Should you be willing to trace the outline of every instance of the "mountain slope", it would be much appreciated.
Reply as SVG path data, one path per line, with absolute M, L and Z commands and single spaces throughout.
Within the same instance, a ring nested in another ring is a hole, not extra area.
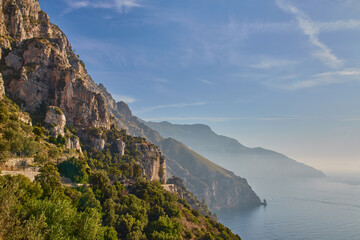
M 318 170 L 289 158 L 282 154 L 262 148 L 249 148 L 244 146 L 234 139 L 216 134 L 208 126 L 200 124 L 188 125 L 179 125 L 166 122 L 154 123 L 156 122 L 148 122 L 147 125 L 158 132 L 165 137 L 172 137 L 186 144 L 192 149 L 218 164 L 227 168 L 232 169 L 235 173 L 248 178 L 274 178 L 297 177 L 320 177 L 325 175 Z
M 261 203 L 259 198 L 253 191 L 245 179 L 237 176 L 233 173 L 217 165 L 191 150 L 183 144 L 171 138 L 168 138 L 161 141 L 159 144 L 164 153 L 167 157 L 168 170 L 170 174 L 177 176 L 185 180 L 185 184 L 190 191 L 198 193 L 198 198 L 204 199 L 211 208 L 218 208 L 242 206 L 255 206 Z
M 204 199 L 206 204 L 213 209 L 236 207 L 255 206 L 261 203 L 260 199 L 252 189 L 245 179 L 237 176 L 233 173 L 217 165 L 195 152 L 183 144 L 173 139 L 167 138 L 165 139 L 157 132 L 145 125 L 143 121 L 131 115 L 131 111 L 128 109 L 122 111 L 129 113 L 125 119 L 122 119 L 122 122 L 131 122 L 132 128 L 128 131 L 135 130 L 134 134 L 140 133 L 156 145 L 159 145 L 167 160 L 167 170 L 168 176 L 176 176 L 184 179 L 186 187 L 200 199 Z M 122 107 L 125 108 L 124 104 Z
M 88 74 L 82 61 L 77 57 L 64 33 L 55 25 L 51 23 L 47 14 L 41 11 L 38 1 L 32 0 L 0 1 L 1 12 L 0 17 L 0 42 L 1 50 L 0 71 L 3 78 L 7 96 L 13 100 L 25 111 L 29 112 L 35 123 L 42 123 L 47 115 L 47 106 L 56 106 L 63 112 L 66 119 L 66 125 L 77 129 L 81 142 L 93 146 L 101 151 L 105 150 L 108 144 L 114 144 L 105 141 L 105 133 L 111 129 L 112 124 L 116 122 L 119 128 L 127 130 L 128 135 L 145 137 L 158 146 L 163 139 L 157 132 L 144 125 L 141 121 L 132 115 L 130 110 L 124 102 L 115 102 L 111 95 L 102 84 L 97 85 Z M 217 202 L 206 196 L 218 195 L 217 189 L 208 184 L 208 187 L 193 193 L 200 198 L 204 196 L 207 203 L 214 207 L 218 207 Z M 233 206 L 233 203 L 242 203 L 241 195 L 232 195 L 233 189 L 229 189 L 227 207 Z M 181 165 L 181 159 L 175 156 L 174 161 Z M 202 181 L 194 176 L 193 181 Z M 239 180 L 233 176 L 234 184 Z M 250 199 L 258 203 L 258 198 Z M 186 148 L 181 148 L 185 155 Z M 89 133 L 93 133 L 90 138 Z
M 191 208 L 187 202 L 177 195 L 165 190 L 161 184 L 165 179 L 165 169 L 166 161 L 159 148 L 141 137 L 130 136 L 116 126 L 115 118 L 107 108 L 105 97 L 100 93 L 101 87 L 96 85 L 87 74 L 82 62 L 76 58 L 64 34 L 54 25 L 50 23 L 47 14 L 41 11 L 38 0 L 5 0 L 0 2 L 0 140 L 0 167 L 12 171 L 17 167 L 23 170 L 19 176 L 0 176 L 0 239 L 154 239 L 241 239 L 221 224 Z M 38 173 L 33 182 L 21 175 L 27 168 Z M 60 174 L 80 184 L 69 187 L 61 182 Z M 25 111 L 29 112 L 36 120 L 32 119 Z
M 163 189 L 159 181 L 150 181 L 141 175 L 144 171 L 136 171 L 135 166 L 131 169 L 122 167 L 118 168 L 115 175 L 112 167 L 116 164 L 118 152 L 108 149 L 102 153 L 94 148 L 88 148 L 85 156 L 78 152 L 75 157 L 70 157 L 65 145 L 51 142 L 50 131 L 37 131 L 41 128 L 31 125 L 31 118 L 14 103 L 6 97 L 0 94 L 0 145 L 1 149 L 0 160 L 0 239 L 95 239 L 99 240 L 132 239 L 221 239 L 241 239 L 238 235 L 233 234 L 229 229 L 212 219 L 213 215 L 203 204 L 192 198 L 192 203 L 204 212 L 204 216 L 190 207 L 184 199 Z M 121 159 L 122 163 L 131 156 L 135 157 L 130 163 L 140 159 L 141 155 L 153 153 L 153 149 L 142 147 L 140 149 L 132 148 L 132 144 L 141 143 L 145 145 L 152 145 L 143 139 L 129 136 L 113 127 L 108 137 L 116 135 L 123 138 L 127 145 L 126 152 Z M 17 176 L 1 175 L 1 169 L 11 167 L 7 173 L 14 173 L 12 163 L 16 160 L 29 162 L 35 166 L 19 165 L 22 171 L 16 171 Z M 67 186 L 61 183 L 60 174 L 65 175 L 77 182 L 86 183 L 82 186 Z M 35 180 L 31 181 L 22 175 L 26 175 L 25 168 L 40 168 L 36 175 Z M 186 189 L 182 188 L 182 192 L 192 196 Z M 120 183 L 126 180 L 130 184 L 126 186 Z M 57 156 L 51 153 L 53 149 L 58 152 Z M 110 161 L 110 167 L 105 165 Z M 101 156 L 105 152 L 106 158 Z M 55 162 L 59 162 L 56 167 Z

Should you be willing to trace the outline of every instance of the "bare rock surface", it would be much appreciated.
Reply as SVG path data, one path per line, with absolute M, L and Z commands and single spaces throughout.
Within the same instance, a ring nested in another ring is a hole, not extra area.
M 34 0 L 3 0 L 0 6 L 2 13 L 0 19 L 0 46 L 2 50 L 2 73 L 7 93 L 11 98 L 21 101 L 26 111 L 44 114 L 42 106 L 57 106 L 61 108 L 65 115 L 68 123 L 79 128 L 92 127 L 98 127 L 109 128 L 111 124 L 110 116 L 107 110 L 106 103 L 99 87 L 95 84 L 87 73 L 83 63 L 74 53 L 68 40 L 60 29 L 49 21 L 49 17 L 40 8 L 38 1 Z
M 48 126 L 49 124 L 50 134 L 55 137 L 56 137 L 59 135 L 65 136 L 64 135 L 64 130 L 66 123 L 66 118 L 64 114 L 61 109 L 55 106 L 49 106 L 47 109 L 47 111 L 45 119 L 45 122 Z
M 5 89 L 4 88 L 2 75 L 0 72 L 0 100 L 4 97 L 5 93 Z

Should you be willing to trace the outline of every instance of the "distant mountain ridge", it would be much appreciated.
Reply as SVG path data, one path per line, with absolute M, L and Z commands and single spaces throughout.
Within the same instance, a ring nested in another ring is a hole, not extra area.
M 197 194 L 199 199 L 204 199 L 210 208 L 217 209 L 232 207 L 242 207 L 259 205 L 261 202 L 258 196 L 257 196 L 249 185 L 246 179 L 237 176 L 232 172 L 223 168 L 190 149 L 185 145 L 172 138 L 167 138 L 158 143 L 160 147 L 167 158 L 167 167 L 169 174 L 182 178 L 186 184 L 186 187 L 191 191 Z
M 197 196 L 200 200 L 204 199 L 206 203 L 210 208 L 215 209 L 234 207 L 256 206 L 261 204 L 261 200 L 251 188 L 246 179 L 237 176 L 232 172 L 221 167 L 192 150 L 187 146 L 177 140 L 170 138 L 165 138 L 156 131 L 146 125 L 146 122 L 132 115 L 131 111 L 125 103 L 118 104 L 116 109 L 109 107 L 110 111 L 115 112 L 124 112 L 128 114 L 122 114 L 115 118 L 119 126 L 123 126 L 131 134 L 135 136 L 141 136 L 147 138 L 154 144 L 159 146 L 166 157 L 166 160 L 168 177 L 175 176 L 182 178 L 187 188 Z M 104 87 L 102 91 L 107 91 Z M 113 101 L 109 97 L 109 101 Z
M 250 148 L 243 145 L 234 139 L 216 134 L 209 126 L 201 124 L 185 125 L 174 124 L 167 122 L 147 122 L 146 125 L 159 132 L 162 136 L 174 138 L 189 146 L 193 150 L 199 153 L 214 162 L 228 169 L 231 169 L 234 173 L 247 178 L 259 178 L 312 177 L 320 177 L 325 176 L 321 171 L 289 158 L 282 154 L 259 147 L 255 148 Z

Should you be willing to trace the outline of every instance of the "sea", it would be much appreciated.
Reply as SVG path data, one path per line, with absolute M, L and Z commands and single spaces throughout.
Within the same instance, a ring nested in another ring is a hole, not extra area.
M 235 233 L 239 234 L 243 240 L 360 240 L 360 173 L 351 175 L 338 174 L 322 178 L 301 179 L 291 180 L 267 180 L 255 179 L 249 180 L 249 183 L 258 195 L 267 201 L 267 206 L 262 206 L 245 209 L 227 209 L 216 212 L 220 222 L 227 226 Z

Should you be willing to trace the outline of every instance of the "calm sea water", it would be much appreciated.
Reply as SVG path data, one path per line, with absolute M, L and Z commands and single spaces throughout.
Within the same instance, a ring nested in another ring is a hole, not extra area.
M 251 184 L 260 197 L 266 199 L 268 203 L 267 207 L 262 206 L 250 209 L 237 209 L 225 210 L 217 212 L 220 221 L 242 237 L 243 240 L 305 240 L 309 239 L 324 240 L 360 240 L 360 174 L 353 177 L 328 177 L 320 179 L 314 179 L 290 181 L 270 181 L 252 180 L 248 182 Z

